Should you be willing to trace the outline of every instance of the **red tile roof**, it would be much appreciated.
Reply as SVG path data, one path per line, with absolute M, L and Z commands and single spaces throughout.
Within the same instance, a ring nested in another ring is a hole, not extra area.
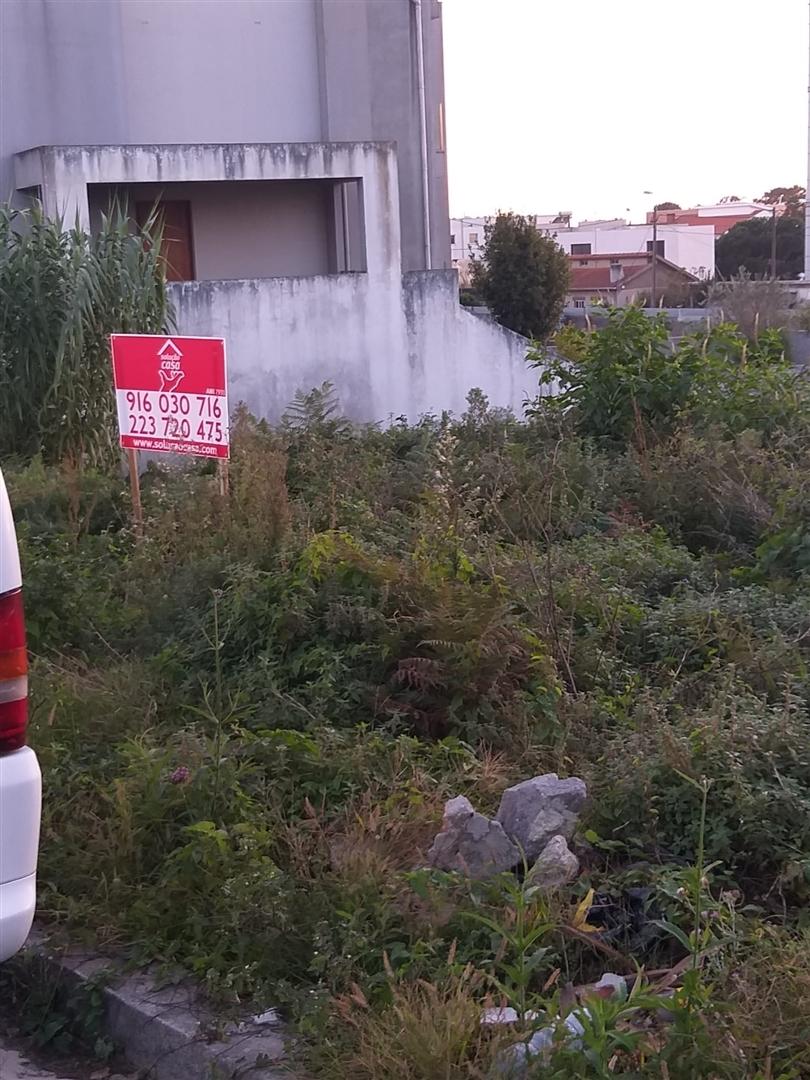
M 594 289 L 603 289 L 615 288 L 615 283 L 610 281 L 610 267 L 581 267 L 571 266 L 570 271 L 570 281 L 569 286 L 571 290 Z
M 716 237 L 721 236 L 735 225 L 739 223 L 761 215 L 757 212 L 749 212 L 737 214 L 719 215 L 701 215 L 695 211 L 659 211 L 658 220 L 659 225 L 677 224 L 688 225 L 710 225 L 714 227 Z

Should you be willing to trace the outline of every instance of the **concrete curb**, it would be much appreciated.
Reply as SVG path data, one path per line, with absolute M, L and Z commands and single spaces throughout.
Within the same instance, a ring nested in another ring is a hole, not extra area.
M 223 1023 L 201 999 L 192 979 L 186 978 L 170 985 L 159 983 L 151 970 L 126 973 L 119 962 L 74 948 L 59 950 L 50 945 L 44 935 L 34 931 L 25 950 L 40 959 L 68 983 L 83 984 L 103 976 L 110 978 L 104 985 L 106 1032 L 131 1065 L 144 1071 L 149 1080 L 304 1080 L 303 1074 L 286 1063 L 289 1032 L 274 1010 L 241 1022 Z

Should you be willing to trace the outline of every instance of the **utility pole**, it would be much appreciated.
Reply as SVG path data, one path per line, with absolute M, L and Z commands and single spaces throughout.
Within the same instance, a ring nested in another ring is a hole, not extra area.
M 656 309 L 657 303 L 657 237 L 658 207 L 654 204 L 652 216 L 653 235 L 652 246 L 652 261 L 651 306 Z M 654 192 L 646 189 L 642 193 L 646 195 L 654 196 Z
M 656 205 L 653 211 L 653 217 L 652 221 L 653 229 L 652 252 L 652 268 L 651 305 L 654 310 L 657 306 L 657 226 L 658 210 Z
M 777 203 L 774 203 L 772 209 L 771 253 L 770 260 L 771 280 L 775 281 L 777 276 L 776 273 L 777 234 Z

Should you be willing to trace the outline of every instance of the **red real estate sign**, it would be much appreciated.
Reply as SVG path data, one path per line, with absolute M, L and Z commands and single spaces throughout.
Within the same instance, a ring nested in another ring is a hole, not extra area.
M 229 419 L 224 339 L 217 338 L 116 334 L 110 337 L 121 446 L 125 449 L 180 453 L 212 458 L 229 458 Z

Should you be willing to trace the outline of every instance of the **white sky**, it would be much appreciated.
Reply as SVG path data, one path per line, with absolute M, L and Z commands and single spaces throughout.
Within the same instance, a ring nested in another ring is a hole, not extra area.
M 808 0 L 443 0 L 447 123 L 451 215 L 477 216 L 505 208 L 529 214 L 573 210 L 574 218 L 620 216 L 640 220 L 653 203 L 670 199 L 684 206 L 713 202 L 728 194 L 754 198 L 772 186 L 807 183 Z

